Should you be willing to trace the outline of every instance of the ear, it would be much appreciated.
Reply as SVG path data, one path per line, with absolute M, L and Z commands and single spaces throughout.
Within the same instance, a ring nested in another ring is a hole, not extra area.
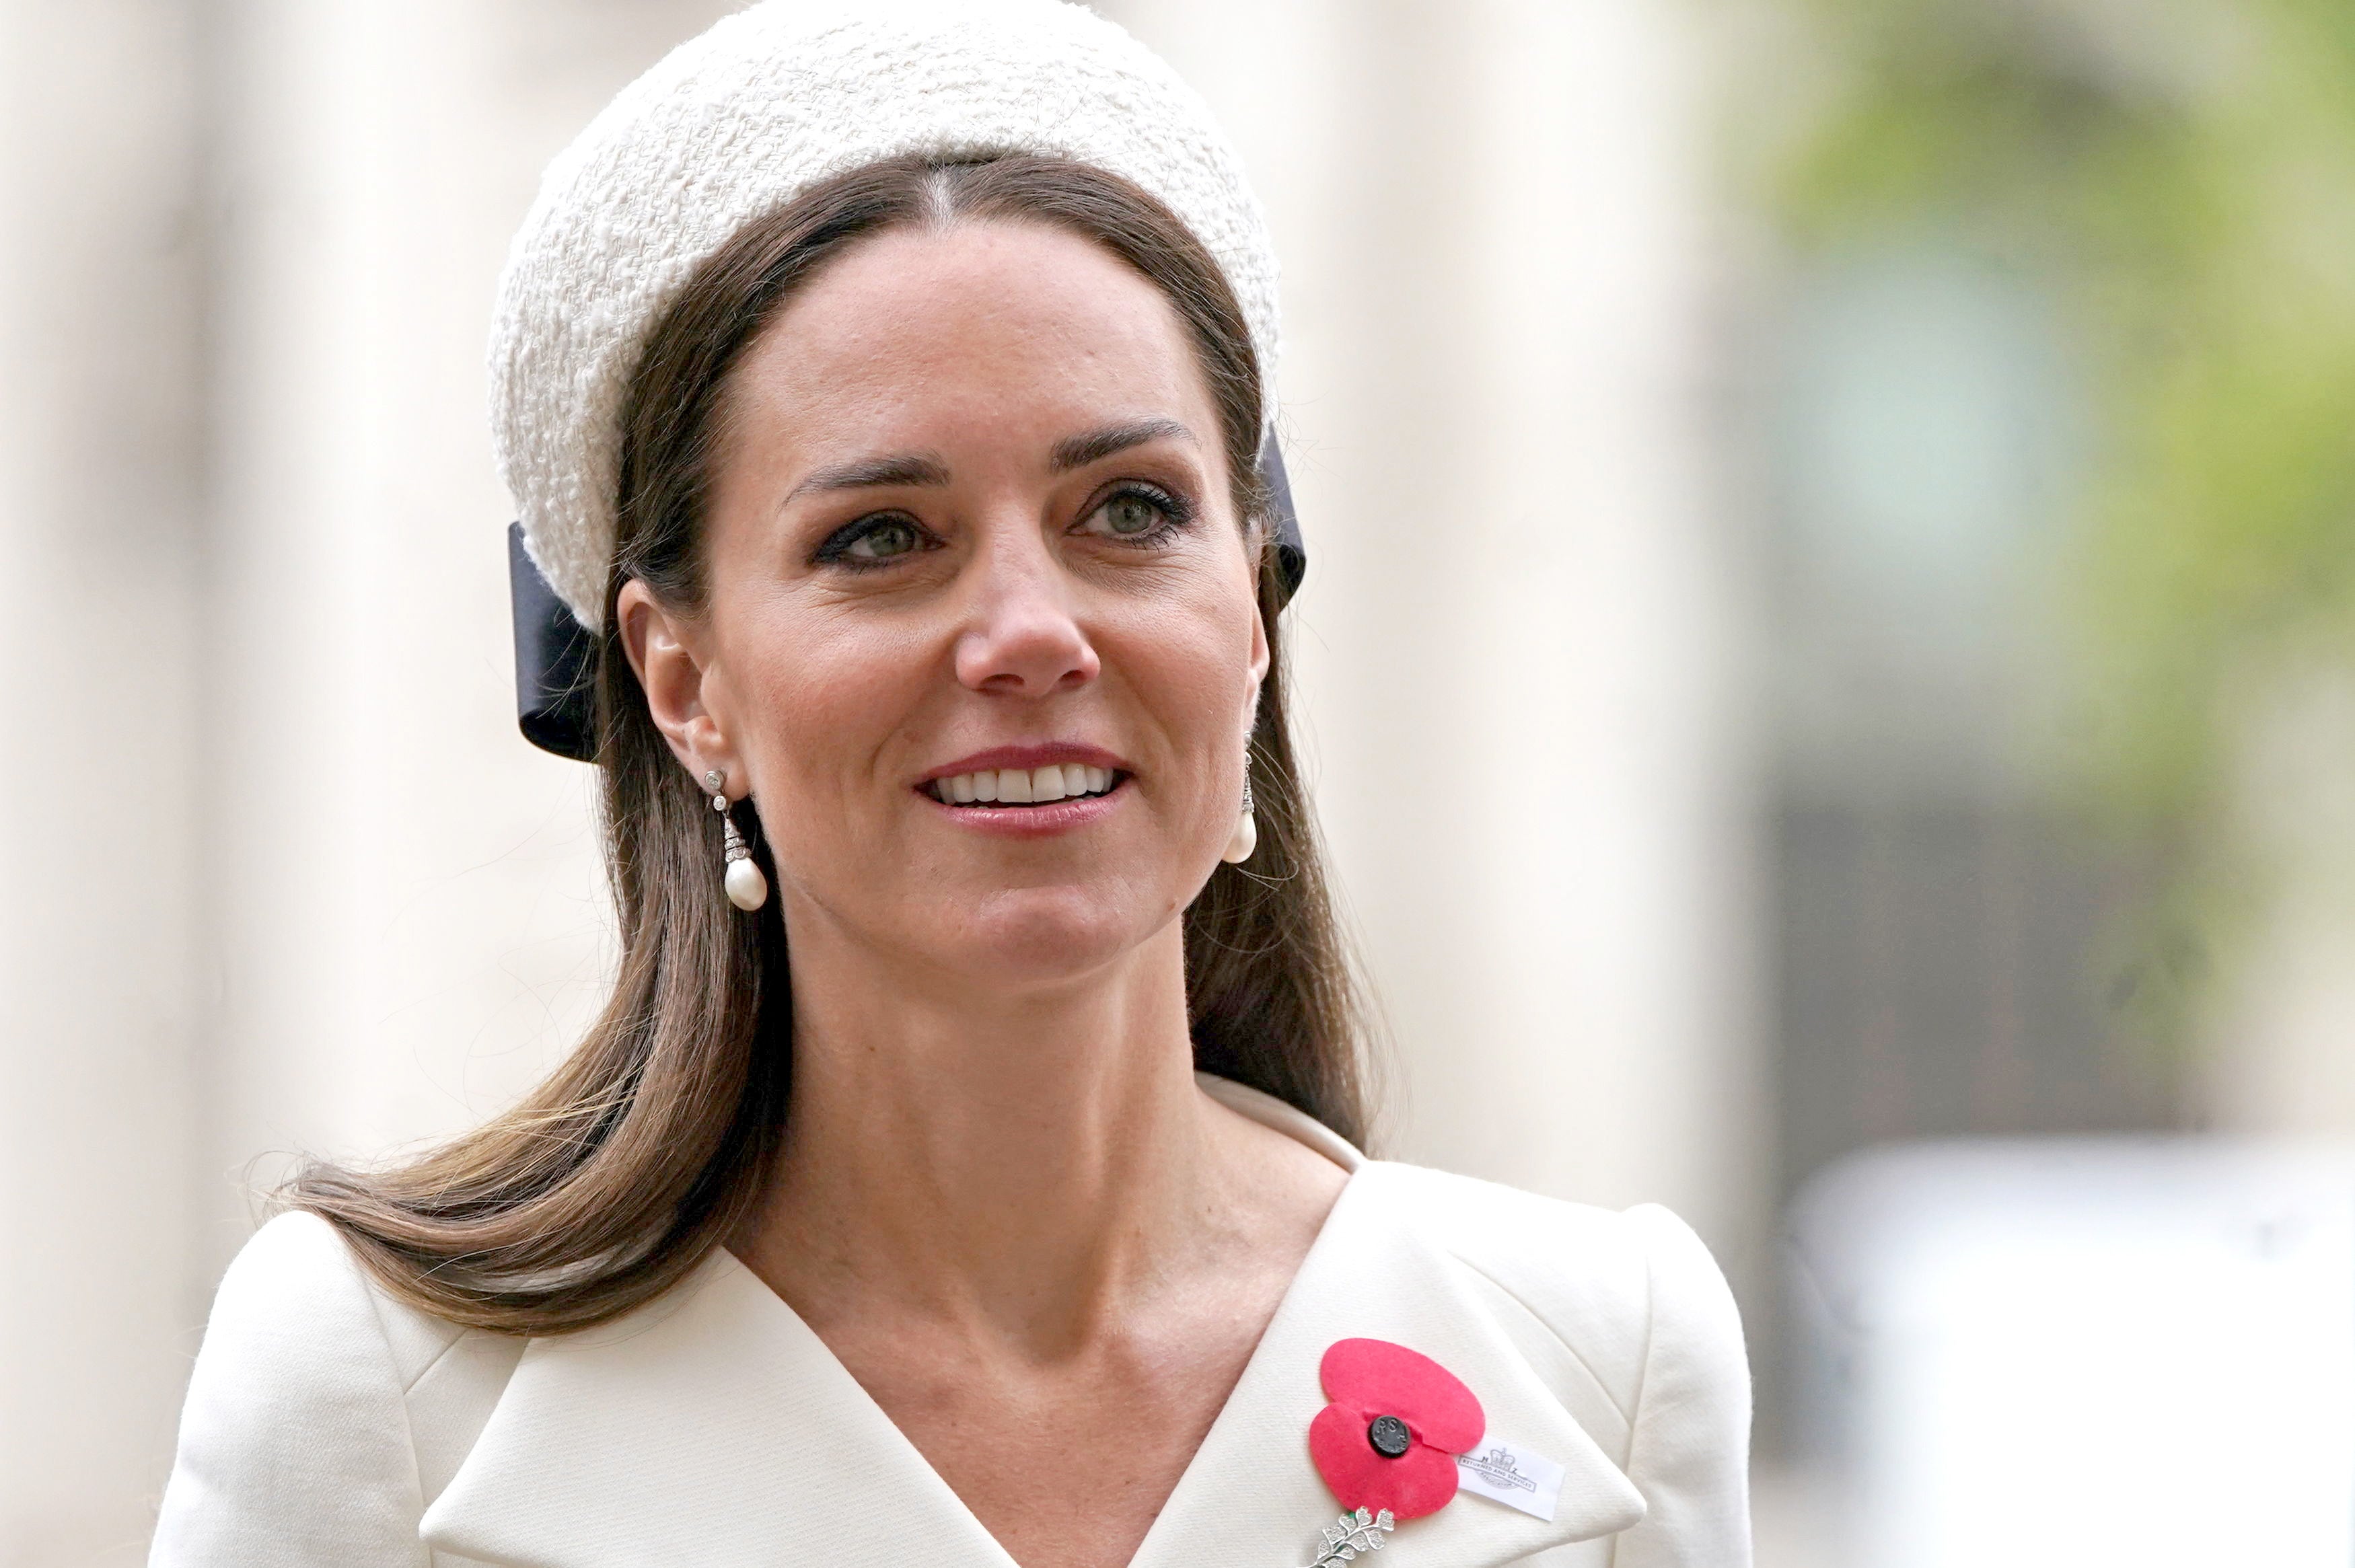
M 621 588 L 614 608 L 623 644 L 647 702 L 650 715 L 675 754 L 700 785 L 703 773 L 715 768 L 735 778 L 738 760 L 730 741 L 706 704 L 707 666 L 699 627 L 664 605 L 641 580 L 633 577 Z
M 1264 522 L 1255 519 L 1250 524 L 1247 558 L 1252 565 L 1250 582 L 1250 600 L 1252 607 L 1252 643 L 1250 664 L 1253 685 L 1253 708 L 1255 715 L 1258 691 L 1263 683 L 1272 661 L 1265 615 L 1261 606 L 1257 590 L 1263 554 L 1273 547 L 1272 536 Z

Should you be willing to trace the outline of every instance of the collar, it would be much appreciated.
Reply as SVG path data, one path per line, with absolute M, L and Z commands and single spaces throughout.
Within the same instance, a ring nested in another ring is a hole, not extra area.
M 550 1568 L 626 1568 L 688 1556 L 706 1568 L 806 1561 L 859 1568 L 922 1563 L 1016 1566 L 799 1317 L 729 1253 L 718 1250 L 692 1277 L 655 1303 L 599 1330 L 530 1342 L 468 1458 L 421 1522 L 427 1545 L 485 1563 Z M 1397 1527 L 1400 1568 L 1492 1568 L 1552 1547 L 1624 1530 L 1644 1516 L 1644 1501 L 1495 1325 L 1451 1256 L 1412 1222 L 1409 1168 L 1368 1161 L 1352 1175 L 1227 1402 L 1130 1567 L 1305 1562 L 1339 1509 L 1307 1458 L 1307 1425 L 1323 1404 L 1316 1365 L 1327 1344 L 1350 1335 L 1391 1340 L 1429 1354 L 1471 1386 L 1488 1414 L 1489 1433 L 1561 1461 L 1565 1472 L 1555 1518 L 1547 1522 L 1465 1493 L 1434 1514 Z

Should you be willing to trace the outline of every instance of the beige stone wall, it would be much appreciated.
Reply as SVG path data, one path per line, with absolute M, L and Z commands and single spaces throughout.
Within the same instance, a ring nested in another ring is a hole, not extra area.
M 180 7 L 126 0 L 63 5 L 12 0 L 0 5 L 0 516 L 6 604 L 0 625 L 0 1563 L 132 1561 L 169 1432 L 194 1302 L 186 1160 L 194 1132 L 191 1043 L 203 990 L 194 958 L 199 737 L 196 367 L 197 237 L 191 204 L 192 36 Z
M 578 1029 L 601 988 L 607 948 L 585 769 L 537 753 L 516 736 L 503 529 L 510 512 L 488 449 L 483 355 L 496 275 L 542 164 L 616 88 L 724 5 L 391 0 L 279 0 L 239 6 L 217 40 L 209 382 L 208 956 L 221 987 L 205 1015 L 208 1115 L 199 1185 L 261 1154 L 265 1180 L 296 1150 L 362 1153 L 462 1126 L 536 1076 Z M 208 1242 L 218 1260 L 242 1232 L 241 1213 Z

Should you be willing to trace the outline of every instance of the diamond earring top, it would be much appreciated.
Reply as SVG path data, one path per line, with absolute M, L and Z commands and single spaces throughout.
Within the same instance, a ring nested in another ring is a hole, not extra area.
M 747 913 L 758 910 L 767 902 L 768 883 L 729 811 L 730 803 L 725 793 L 726 775 L 719 769 L 710 769 L 703 777 L 704 787 L 710 792 L 712 809 L 720 815 L 723 825 L 723 889 L 730 904 Z

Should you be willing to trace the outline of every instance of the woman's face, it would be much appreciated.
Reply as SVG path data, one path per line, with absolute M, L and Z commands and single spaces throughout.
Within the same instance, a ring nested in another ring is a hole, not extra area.
M 1154 285 L 1092 242 L 1044 226 L 972 222 L 941 232 L 893 231 L 863 243 L 807 284 L 749 349 L 729 386 L 704 540 L 708 608 L 692 621 L 667 617 L 636 584 L 623 590 L 623 625 L 657 718 L 691 769 L 725 768 L 731 794 L 753 794 L 795 943 L 832 937 L 894 959 L 992 984 L 1050 983 L 1103 967 L 1168 929 L 1212 871 L 1239 812 L 1246 739 L 1268 653 L 1217 416 L 1185 325 Z

